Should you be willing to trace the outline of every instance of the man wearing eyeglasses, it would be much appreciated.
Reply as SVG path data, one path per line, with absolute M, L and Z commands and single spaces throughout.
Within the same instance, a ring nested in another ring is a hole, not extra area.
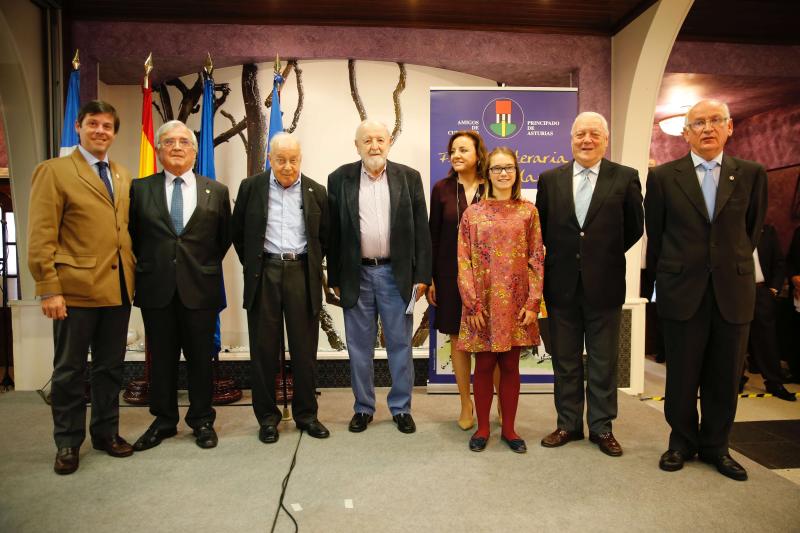
M 180 121 L 174 120 L 161 125 L 156 134 L 156 149 L 163 171 L 134 181 L 131 188 L 129 229 L 137 259 L 135 305 L 141 308 L 151 359 L 149 399 L 150 413 L 156 418 L 134 445 L 136 452 L 156 447 L 165 439 L 176 435 L 179 416 L 177 397 L 178 363 L 182 352 L 187 364 L 189 407 L 184 420 L 192 428 L 196 444 L 202 448 L 214 448 L 219 441 L 214 429 L 215 411 L 212 406 L 212 359 L 216 318 L 223 304 L 222 281 L 222 261 L 230 245 L 230 201 L 226 185 L 193 172 L 197 151 L 196 135 Z
M 583 112 L 576 117 L 571 130 L 573 162 L 540 174 L 536 200 L 546 252 L 544 283 L 544 298 L 549 314 L 549 324 L 555 380 L 554 399 L 558 417 L 556 430 L 542 439 L 541 446 L 553 448 L 584 438 L 583 415 L 585 401 L 590 441 L 608 456 L 620 456 L 624 451 L 612 432 L 612 423 L 617 415 L 617 361 L 622 307 L 626 291 L 626 271 L 625 252 L 639 240 L 643 232 L 643 214 L 641 188 L 637 170 L 604 159 L 609 137 L 608 125 L 604 117 L 596 112 Z M 583 350 L 585 343 L 587 353 L 586 390 L 584 395 L 584 379 Z
M 665 417 L 671 428 L 669 448 L 661 457 L 659 467 L 666 471 L 677 471 L 697 454 L 701 460 L 714 466 L 725 476 L 742 482 L 748 478 L 745 469 L 728 454 L 728 438 L 736 412 L 739 379 L 742 371 L 750 323 L 754 315 L 756 288 L 753 254 L 763 223 L 767 207 L 767 176 L 762 165 L 723 154 L 723 149 L 734 128 L 727 105 L 716 100 L 701 100 L 688 111 L 683 136 L 691 150 L 687 156 L 651 169 L 648 175 L 645 205 L 648 237 L 647 268 L 655 271 L 658 314 L 663 325 L 667 367 Z M 698 388 L 700 397 L 700 418 L 698 422 L 697 402 Z

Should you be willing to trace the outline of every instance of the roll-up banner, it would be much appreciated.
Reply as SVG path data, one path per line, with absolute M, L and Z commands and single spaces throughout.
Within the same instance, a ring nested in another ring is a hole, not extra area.
M 489 151 L 498 146 L 507 146 L 516 152 L 522 175 L 523 197 L 535 202 L 537 178 L 544 171 L 571 161 L 570 128 L 577 114 L 578 102 L 576 88 L 464 87 L 431 87 L 430 92 L 430 188 L 446 176 L 450 168 L 447 146 L 450 135 L 461 130 L 472 130 L 480 133 Z M 522 350 L 520 364 L 521 378 L 524 390 L 552 390 L 553 376 L 547 329 L 546 311 L 543 307 L 539 322 L 544 342 Z M 431 329 L 428 392 L 449 392 L 454 390 L 455 383 L 450 356 L 450 337 Z M 435 313 L 435 307 L 430 307 L 430 314 Z

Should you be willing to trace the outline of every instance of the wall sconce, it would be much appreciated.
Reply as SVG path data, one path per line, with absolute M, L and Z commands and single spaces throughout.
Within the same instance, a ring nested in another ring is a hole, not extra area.
M 662 119 L 658 124 L 660 128 L 665 134 L 673 136 L 681 136 L 685 125 L 685 114 L 680 114 Z

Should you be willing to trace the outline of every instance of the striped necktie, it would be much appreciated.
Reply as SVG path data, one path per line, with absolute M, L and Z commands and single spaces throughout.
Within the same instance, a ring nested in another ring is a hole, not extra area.
M 579 187 L 575 194 L 575 212 L 580 226 L 583 227 L 593 193 L 591 182 L 589 178 L 590 173 L 590 169 L 584 169 L 581 174 L 583 175 L 580 181 Z

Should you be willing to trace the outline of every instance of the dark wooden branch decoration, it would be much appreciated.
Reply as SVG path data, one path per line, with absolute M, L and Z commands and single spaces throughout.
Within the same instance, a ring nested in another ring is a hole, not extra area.
M 215 99 L 215 103 L 214 114 L 224 104 L 227 98 L 231 91 L 228 83 L 214 84 Z M 219 93 L 219 95 L 216 94 Z
M 406 87 L 406 80 L 407 76 L 405 67 L 403 63 L 397 62 L 400 71 L 397 84 L 393 94 L 393 98 L 395 117 L 395 124 L 392 133 L 392 143 L 393 145 L 402 130 L 402 111 L 400 101 L 400 95 Z M 367 114 L 358 91 L 355 73 L 355 60 L 350 59 L 348 62 L 348 67 L 351 95 L 356 107 L 361 121 L 367 120 Z
M 293 65 L 296 76 L 296 82 L 298 97 L 298 102 L 293 117 L 292 123 L 290 127 L 285 129 L 286 132 L 293 133 L 297 126 L 302 111 L 304 100 L 304 91 L 302 83 L 302 71 L 296 60 L 290 60 L 289 63 Z
M 160 113 L 164 122 L 166 122 L 174 119 L 172 104 L 167 85 L 166 83 L 162 83 L 156 88 L 161 102 L 161 108 Z
M 359 95 L 357 85 L 355 73 L 355 60 L 349 58 L 348 63 L 349 80 L 351 92 L 351 96 L 354 102 L 361 121 L 366 120 L 367 116 L 366 111 Z
M 266 145 L 267 123 L 261 100 L 257 77 L 258 66 L 252 62 L 242 65 L 242 92 L 245 106 L 248 146 L 249 146 L 247 171 L 249 176 L 254 175 L 264 170 L 266 158 Z
M 198 73 L 196 81 L 190 89 L 178 78 L 176 78 L 166 81 L 165 84 L 175 87 L 180 91 L 182 97 L 179 108 L 177 119 L 185 123 L 190 115 L 198 112 L 200 108 L 199 101 L 202 95 L 203 89 L 202 80 L 202 76 Z
M 227 142 L 229 139 L 238 134 L 244 144 L 245 150 L 249 155 L 249 147 L 246 138 L 242 132 L 247 128 L 246 119 L 243 119 L 237 123 L 232 115 L 224 110 L 219 110 L 222 115 L 230 120 L 232 127 L 225 132 L 214 138 L 214 146 Z
M 392 134 L 392 145 L 396 141 L 402 130 L 402 111 L 400 101 L 400 95 L 406 87 L 406 69 L 405 69 L 404 63 L 397 62 L 400 72 L 398 82 L 394 91 L 393 92 L 393 97 L 395 116 L 395 125 Z

